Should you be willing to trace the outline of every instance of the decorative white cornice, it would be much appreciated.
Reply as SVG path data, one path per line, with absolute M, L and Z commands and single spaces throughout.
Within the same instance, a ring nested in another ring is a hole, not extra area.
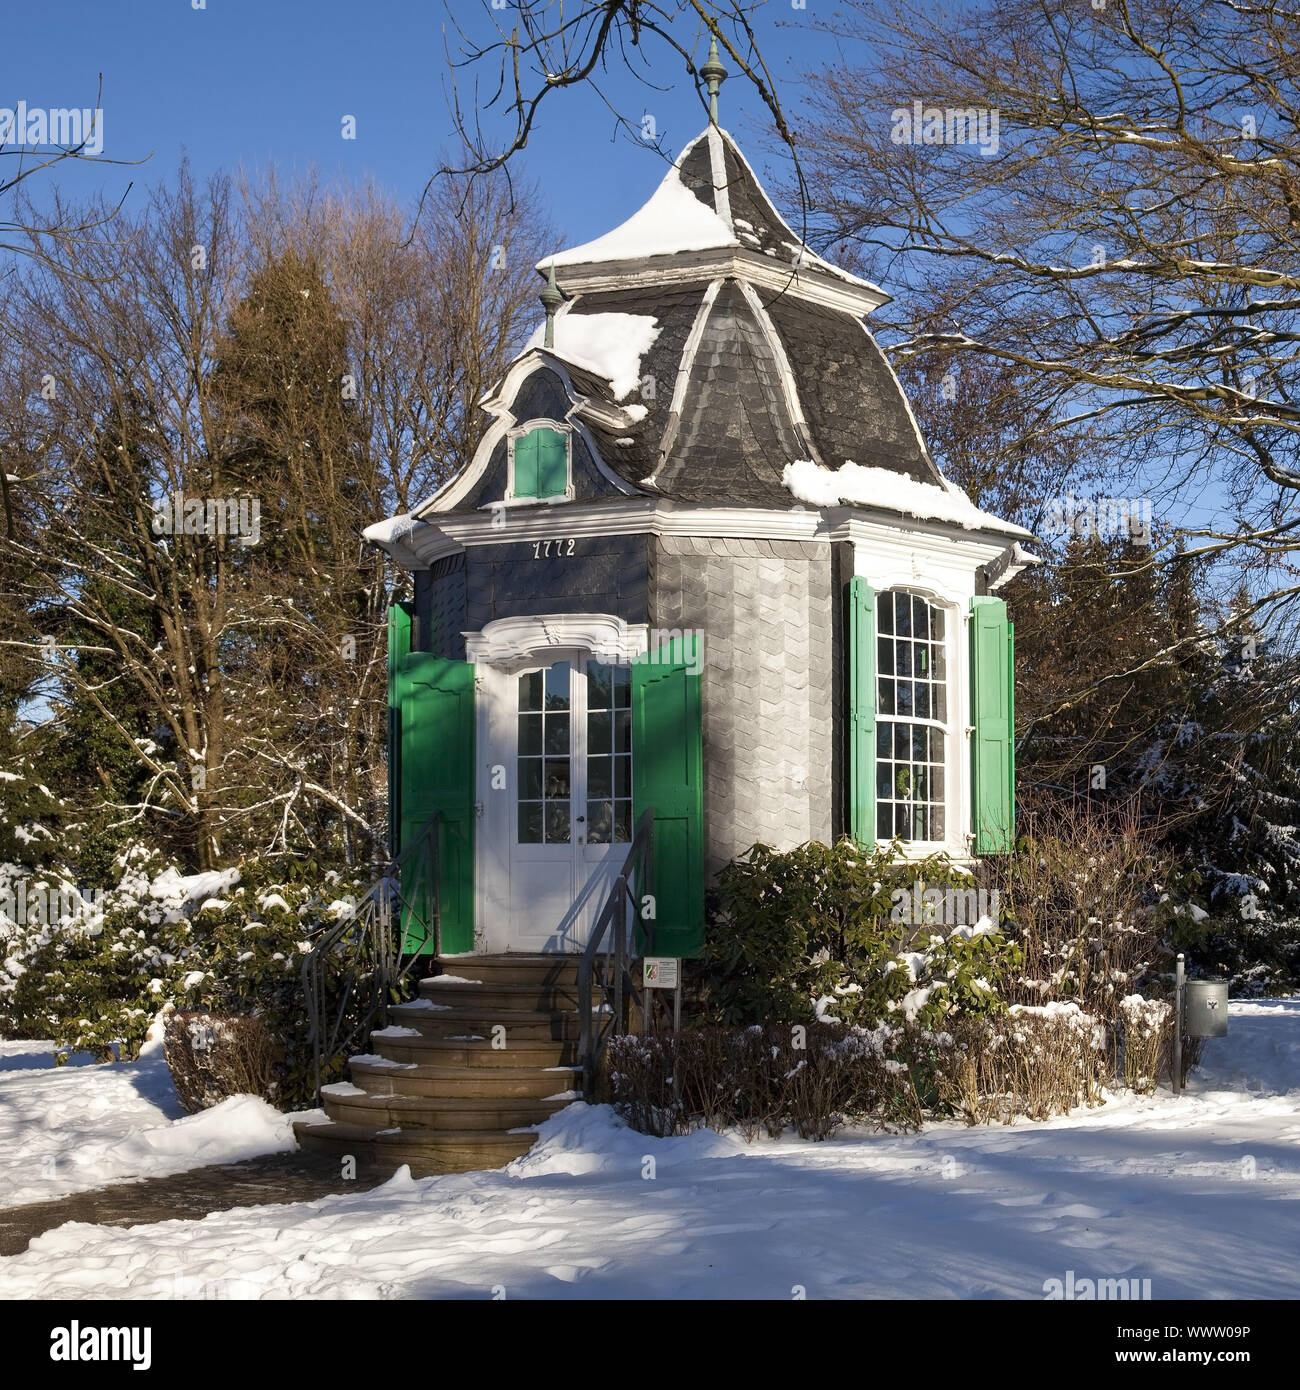
M 566 650 L 583 653 L 610 664 L 625 664 L 647 651 L 648 630 L 645 624 L 628 624 L 614 615 L 598 613 L 579 613 L 509 617 L 490 621 L 480 631 L 465 633 L 467 660 L 506 669 L 531 665 L 540 654 Z

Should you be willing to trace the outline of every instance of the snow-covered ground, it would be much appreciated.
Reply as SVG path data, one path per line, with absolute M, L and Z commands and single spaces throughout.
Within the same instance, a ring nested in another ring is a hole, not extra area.
M 1153 1298 L 1297 1297 L 1300 1283 L 1300 999 L 1232 1004 L 1230 1038 L 1208 1044 L 1205 1067 L 1183 1099 L 1123 1097 L 1048 1123 L 985 1128 L 936 1125 L 917 1135 L 852 1134 L 819 1144 L 785 1140 L 751 1145 L 709 1133 L 660 1142 L 627 1130 L 606 1110 L 574 1105 L 544 1125 L 538 1147 L 507 1170 L 417 1181 L 401 1176 L 370 1192 L 121 1230 L 70 1224 L 37 1238 L 27 1253 L 0 1261 L 0 1297 L 104 1297 L 104 1270 L 112 1270 L 113 1296 L 584 1298 L 1043 1297 L 1049 1280 L 1150 1278 Z
M 117 1181 L 168 1174 L 208 1164 L 229 1162 L 295 1147 L 290 1119 L 252 1096 L 235 1097 L 206 1112 L 187 1117 L 177 1098 L 157 1041 L 148 1044 L 137 1062 L 100 1065 L 83 1056 L 55 1069 L 51 1043 L 0 1043 L 0 1208 L 50 1200 Z

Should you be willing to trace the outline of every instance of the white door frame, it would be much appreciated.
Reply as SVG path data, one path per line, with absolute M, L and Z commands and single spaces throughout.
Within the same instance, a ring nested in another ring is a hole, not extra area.
M 511 939 L 512 907 L 510 889 L 511 862 L 515 831 L 514 752 L 516 743 L 517 677 L 523 670 L 589 656 L 612 665 L 624 665 L 647 650 L 648 624 L 629 624 L 610 614 L 580 613 L 504 618 L 489 623 L 479 632 L 465 634 L 468 660 L 475 664 L 476 772 L 475 896 L 475 951 L 496 953 L 522 948 Z M 565 923 L 555 923 L 557 930 L 543 950 L 565 951 Z M 600 875 L 592 874 L 588 885 L 598 884 Z

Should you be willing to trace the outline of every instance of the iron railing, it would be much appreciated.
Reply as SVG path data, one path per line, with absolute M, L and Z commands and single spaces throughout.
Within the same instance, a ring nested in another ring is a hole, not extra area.
M 621 870 L 608 891 L 583 952 L 578 973 L 578 1002 L 580 1022 L 580 1052 L 584 1094 L 591 1096 L 602 1052 L 609 1038 L 628 1032 L 628 1007 L 634 1003 L 643 1010 L 645 1005 L 630 968 L 634 959 L 653 952 L 653 924 L 642 921 L 640 906 L 642 894 L 652 877 L 654 808 L 647 808 L 640 818 Z M 601 949 L 607 935 L 613 935 L 608 948 Z
M 403 984 L 427 955 L 440 953 L 439 870 L 440 813 L 435 813 L 416 835 L 385 867 L 382 874 L 347 915 L 321 936 L 304 959 L 301 970 L 313 1057 L 315 1096 L 319 1104 L 323 1065 L 351 1052 L 373 1028 L 386 1026 L 388 1005 L 399 1001 Z M 334 997 L 326 998 L 333 965 L 340 985 Z M 406 949 L 413 940 L 418 943 L 413 952 Z

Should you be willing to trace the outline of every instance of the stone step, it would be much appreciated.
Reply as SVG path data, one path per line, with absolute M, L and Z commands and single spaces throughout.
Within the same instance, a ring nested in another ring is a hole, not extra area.
M 438 956 L 437 964 L 441 972 L 486 984 L 576 984 L 580 958 L 576 955 L 507 953 L 494 955 Z
M 322 1102 L 328 1118 L 338 1123 L 378 1129 L 433 1130 L 460 1133 L 483 1131 L 502 1131 L 540 1123 L 577 1097 L 565 1091 L 547 1098 L 444 1098 L 421 1095 L 372 1095 L 348 1083 L 337 1083 L 322 1089 Z
M 576 1015 L 569 1012 L 532 1010 L 526 1011 L 482 1010 L 467 1006 L 439 1005 L 429 999 L 421 998 L 411 1002 L 389 1007 L 390 1026 L 413 1028 L 422 1036 L 452 1038 L 504 1038 L 506 1047 L 513 1041 L 578 1039 L 580 1031 Z
M 421 1095 L 449 1098 L 466 1097 L 499 1098 L 547 1097 L 558 1092 L 581 1089 L 582 1068 L 570 1065 L 535 1067 L 506 1066 L 491 1068 L 476 1066 L 409 1063 L 394 1063 L 385 1059 L 366 1060 L 354 1058 L 349 1065 L 352 1082 L 372 1095 Z
M 578 1006 L 578 991 L 576 981 L 546 981 L 539 975 L 538 980 L 529 982 L 465 981 L 459 977 L 442 975 L 426 978 L 419 983 L 419 997 L 436 1003 L 486 1012 L 500 1010 L 511 1012 L 545 1012 L 575 1010 Z
M 534 1132 L 402 1130 L 378 1131 L 370 1127 L 316 1121 L 295 1121 L 294 1128 L 300 1145 L 305 1149 L 331 1154 L 340 1160 L 351 1155 L 358 1163 L 379 1172 L 391 1173 L 406 1164 L 415 1178 L 503 1167 L 528 1151 L 536 1140 Z
M 490 1036 L 467 1038 L 432 1038 L 404 1029 L 390 1029 L 371 1033 L 373 1054 L 396 1062 L 485 1069 L 570 1065 L 577 1062 L 577 1043 L 573 1040 L 515 1038 L 507 1034 L 505 1048 L 493 1047 Z

